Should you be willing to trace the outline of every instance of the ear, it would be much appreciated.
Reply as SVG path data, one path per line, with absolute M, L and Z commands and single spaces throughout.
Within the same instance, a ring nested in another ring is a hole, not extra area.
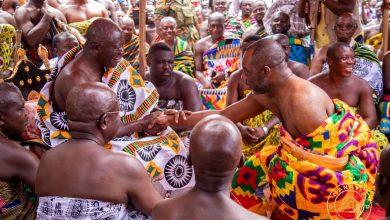
M 240 168 L 244 166 L 245 160 L 245 156 L 242 152 L 240 159 L 240 161 L 237 167 L 238 168 Z
M 100 130 L 106 130 L 108 127 L 108 115 L 105 113 L 100 119 L 98 125 Z
M 264 73 L 266 77 L 269 77 L 271 73 L 271 68 L 268 66 L 264 66 Z
M 379 195 L 385 195 L 388 187 L 387 179 L 382 173 L 378 173 L 377 176 L 377 189 L 379 193 Z
M 0 126 L 3 126 L 5 123 L 4 119 L 5 117 L 1 112 L 0 115 Z

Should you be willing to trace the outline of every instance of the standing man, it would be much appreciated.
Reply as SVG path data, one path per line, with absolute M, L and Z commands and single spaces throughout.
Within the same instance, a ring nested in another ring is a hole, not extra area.
M 258 0 L 253 3 L 253 9 L 252 11 L 254 19 L 255 17 L 256 23 L 249 27 L 245 32 L 243 36 L 243 38 L 244 40 L 246 36 L 253 35 L 258 35 L 262 38 L 263 38 L 268 35 L 267 34 L 267 33 L 264 26 L 263 19 L 267 10 L 267 8 L 266 3 L 262 0 Z
M 27 49 L 27 57 L 35 64 L 39 66 L 43 63 L 39 59 L 37 51 L 39 44 L 41 44 L 47 48 L 49 53 L 48 58 L 50 59 L 54 57 L 53 53 L 52 42 L 53 38 L 57 32 L 56 28 L 57 20 L 66 23 L 67 21 L 64 15 L 58 10 L 54 8 L 47 4 L 46 0 L 31 0 L 17 9 L 15 13 L 15 19 L 17 24 L 17 28 L 22 31 L 22 37 L 24 44 Z
M 176 35 L 176 29 L 177 25 L 175 19 L 171 17 L 164 17 L 160 22 L 160 27 L 159 27 L 161 39 L 169 46 L 174 53 L 175 58 L 174 65 L 174 70 L 182 72 L 193 78 L 195 76 L 194 72 L 195 68 L 194 62 L 193 53 L 189 44 L 185 41 Z

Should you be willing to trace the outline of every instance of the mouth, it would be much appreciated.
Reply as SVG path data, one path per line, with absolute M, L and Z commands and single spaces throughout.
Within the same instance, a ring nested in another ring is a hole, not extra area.
M 171 75 L 171 73 L 169 72 L 164 72 L 160 75 L 163 77 L 170 77 Z

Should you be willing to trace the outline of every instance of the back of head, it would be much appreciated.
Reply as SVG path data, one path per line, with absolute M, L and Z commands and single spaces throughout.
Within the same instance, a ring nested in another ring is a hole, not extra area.
M 108 40 L 113 33 L 113 32 L 117 31 L 121 33 L 121 30 L 119 26 L 110 19 L 104 18 L 99 18 L 95 20 L 94 20 L 88 28 L 86 34 L 86 42 L 85 46 L 87 47 L 91 45 L 91 44 L 95 44 L 104 43 L 107 38 Z
M 102 83 L 85 83 L 71 89 L 67 97 L 66 104 L 66 111 L 68 119 L 69 120 L 77 122 L 96 122 L 104 113 L 112 111 L 118 111 L 119 106 L 116 94 L 112 91 L 109 87 Z
M 23 99 L 23 98 L 20 91 L 18 87 L 17 87 L 12 83 L 4 82 L 0 82 L 0 111 L 6 110 L 9 106 L 15 104 L 15 101 L 19 101 L 14 99 L 17 97 Z
M 190 140 L 190 155 L 191 161 L 194 166 L 195 173 L 202 171 L 219 173 L 229 171 L 234 172 L 239 163 L 241 155 L 241 148 L 242 144 L 241 139 L 241 135 L 233 122 L 222 116 L 211 115 L 201 120 L 192 130 Z
M 264 38 L 250 45 L 247 49 L 248 54 L 250 50 L 250 56 L 245 56 L 244 54 L 244 60 L 248 59 L 251 64 L 254 65 L 268 66 L 271 68 L 276 67 L 280 64 L 285 60 L 285 53 L 283 49 L 278 42 L 274 40 L 271 38 Z

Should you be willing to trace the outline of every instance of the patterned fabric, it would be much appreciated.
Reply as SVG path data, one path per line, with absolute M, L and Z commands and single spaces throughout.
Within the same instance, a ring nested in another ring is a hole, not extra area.
M 257 23 L 254 17 L 249 17 L 247 18 L 241 19 L 241 21 L 245 29 L 245 30 L 249 28 L 251 26 Z
M 288 34 L 295 37 L 302 36 L 309 34 L 309 30 L 307 28 L 305 21 L 305 19 L 299 17 L 299 16 L 296 10 L 296 5 L 298 4 L 298 0 L 277 0 L 270 6 L 265 15 L 263 19 L 264 24 L 268 33 L 272 33 L 271 28 L 272 20 L 272 16 L 278 12 L 281 11 L 289 15 L 290 19 L 291 26 L 289 30 Z
M 227 90 L 226 86 L 221 88 L 215 89 L 201 89 L 199 90 L 204 110 L 222 110 L 226 105 L 226 96 Z
M 380 102 L 379 107 L 381 118 L 379 128 L 380 131 L 385 134 L 390 134 L 390 95 L 385 95 L 382 102 Z
M 124 151 L 135 156 L 141 162 L 152 177 L 164 176 L 159 182 L 167 192 L 179 190 L 183 188 L 194 186 L 194 181 L 192 168 L 188 166 L 186 161 L 187 151 L 177 134 L 170 127 L 157 136 L 142 137 L 145 135 L 137 132 L 128 137 L 117 138 L 111 141 L 106 147 L 112 149 Z M 152 83 L 144 82 L 142 78 L 129 64 L 126 60 L 123 59 L 115 68 L 111 68 L 103 75 L 102 82 L 109 86 L 118 96 L 121 112 L 120 112 L 122 123 L 130 123 L 147 115 L 157 106 L 158 98 L 158 93 Z M 54 147 L 70 138 L 68 126 L 65 112 L 59 112 L 53 111 L 52 105 L 52 101 L 49 90 L 53 81 L 51 81 L 42 89 L 38 103 L 38 124 L 42 133 L 42 138 L 49 146 Z M 74 48 L 63 57 L 59 62 L 59 67 L 60 71 L 68 63 L 80 52 L 80 48 Z
M 307 64 L 309 63 L 310 53 L 310 48 L 308 42 L 305 41 L 305 39 L 301 39 L 290 36 L 289 35 L 289 39 L 291 50 L 289 59 L 291 60 L 305 64 Z
M 173 70 L 180 71 L 192 77 L 194 77 L 195 62 L 194 63 L 193 53 L 191 49 L 191 48 L 187 42 L 178 37 L 177 36 L 175 42 L 173 50 L 175 58 Z
M 375 177 L 379 160 L 379 156 L 376 144 L 371 138 L 371 133 L 368 126 L 360 116 L 353 113 L 349 106 L 338 100 L 334 100 L 336 112 L 327 119 L 314 131 L 307 135 L 294 139 L 281 126 L 281 146 L 266 146 L 260 153 L 251 157 L 234 177 L 232 185 L 234 192 L 238 192 L 236 196 L 244 207 L 249 208 L 260 214 L 265 214 L 264 212 L 268 207 L 265 201 L 265 172 L 267 177 L 272 200 L 279 210 L 293 219 L 330 219 L 327 203 L 328 199 L 332 201 L 338 212 L 348 212 L 348 206 L 343 205 L 353 200 L 356 206 L 367 208 L 372 201 L 373 197 Z M 337 197 L 338 193 L 331 192 L 344 184 L 350 184 L 365 189 L 367 193 L 362 197 L 356 197 L 353 191 L 345 191 L 344 196 Z M 336 213 L 330 212 L 332 217 L 337 217 Z M 356 218 L 354 211 L 351 218 Z
M 88 28 L 91 24 L 93 21 L 97 19 L 97 17 L 93 17 L 95 18 L 91 18 L 91 19 L 80 22 L 75 22 L 67 24 L 71 27 L 76 29 L 81 35 L 85 35 Z
M 382 33 L 377 33 L 379 34 L 376 34 L 372 36 L 368 39 L 365 42 L 365 44 L 373 46 L 376 50 L 379 50 L 381 48 L 383 36 L 382 37 Z
M 271 145 L 275 146 L 279 144 L 279 127 L 280 126 L 276 125 L 270 129 L 267 136 L 263 138 L 263 139 L 256 143 L 254 143 L 248 142 L 244 140 L 242 148 L 242 150 L 246 158 L 248 158 L 252 156 L 258 152 L 265 146 Z M 268 110 L 267 110 L 262 113 L 258 115 L 253 118 L 250 118 L 243 121 L 242 124 L 249 127 L 256 128 L 260 126 L 264 126 L 271 118 L 273 114 Z M 251 92 L 247 90 L 243 93 L 247 94 Z
M 139 72 L 140 63 L 139 54 L 140 56 L 139 43 L 139 37 L 134 34 L 133 33 L 131 40 L 130 40 L 126 42 L 125 43 L 123 47 L 124 49 L 123 58 L 129 62 L 131 66 Z M 147 43 L 146 45 L 146 54 L 147 54 L 149 50 L 149 46 Z
M 377 97 L 381 98 L 383 94 L 383 75 L 381 67 L 378 59 L 375 54 L 369 49 L 362 44 L 357 42 L 352 46 L 353 51 L 354 49 L 356 63 L 353 68 L 353 74 L 363 79 L 368 82 L 368 83 L 374 91 Z M 327 63 L 324 63 L 322 71 L 328 71 L 329 67 Z
M 29 199 L 31 193 L 27 191 L 25 187 L 19 182 L 6 182 L 0 181 L 0 219 L 15 220 L 21 219 L 26 220 L 30 220 L 35 219 L 35 215 L 36 203 Z M 34 198 L 34 196 L 31 197 Z
M 240 19 L 236 18 L 235 16 L 229 15 L 225 15 L 225 33 L 229 33 L 234 35 L 239 38 L 242 38 L 243 33 L 244 35 L 245 28 L 243 24 Z
M 37 220 L 56 219 L 85 220 L 102 219 L 135 220 L 146 220 L 150 218 L 134 207 L 131 203 L 127 204 L 121 204 L 89 199 L 68 198 L 62 197 L 49 196 L 45 197 L 39 197 L 39 205 L 37 211 Z
M 14 27 L 12 25 L 8 24 L 0 24 L 0 62 L 1 60 L 0 68 L 0 72 L 2 72 L 8 69 L 11 60 L 11 56 L 13 52 L 13 45 L 12 47 L 13 42 L 13 38 L 16 32 Z
M 217 74 L 222 74 L 220 73 L 226 74 L 229 70 L 229 69 L 236 61 L 240 59 L 241 49 L 240 51 L 241 40 L 233 35 L 231 34 L 225 34 L 222 38 L 214 43 L 203 55 L 204 75 L 209 80 Z

